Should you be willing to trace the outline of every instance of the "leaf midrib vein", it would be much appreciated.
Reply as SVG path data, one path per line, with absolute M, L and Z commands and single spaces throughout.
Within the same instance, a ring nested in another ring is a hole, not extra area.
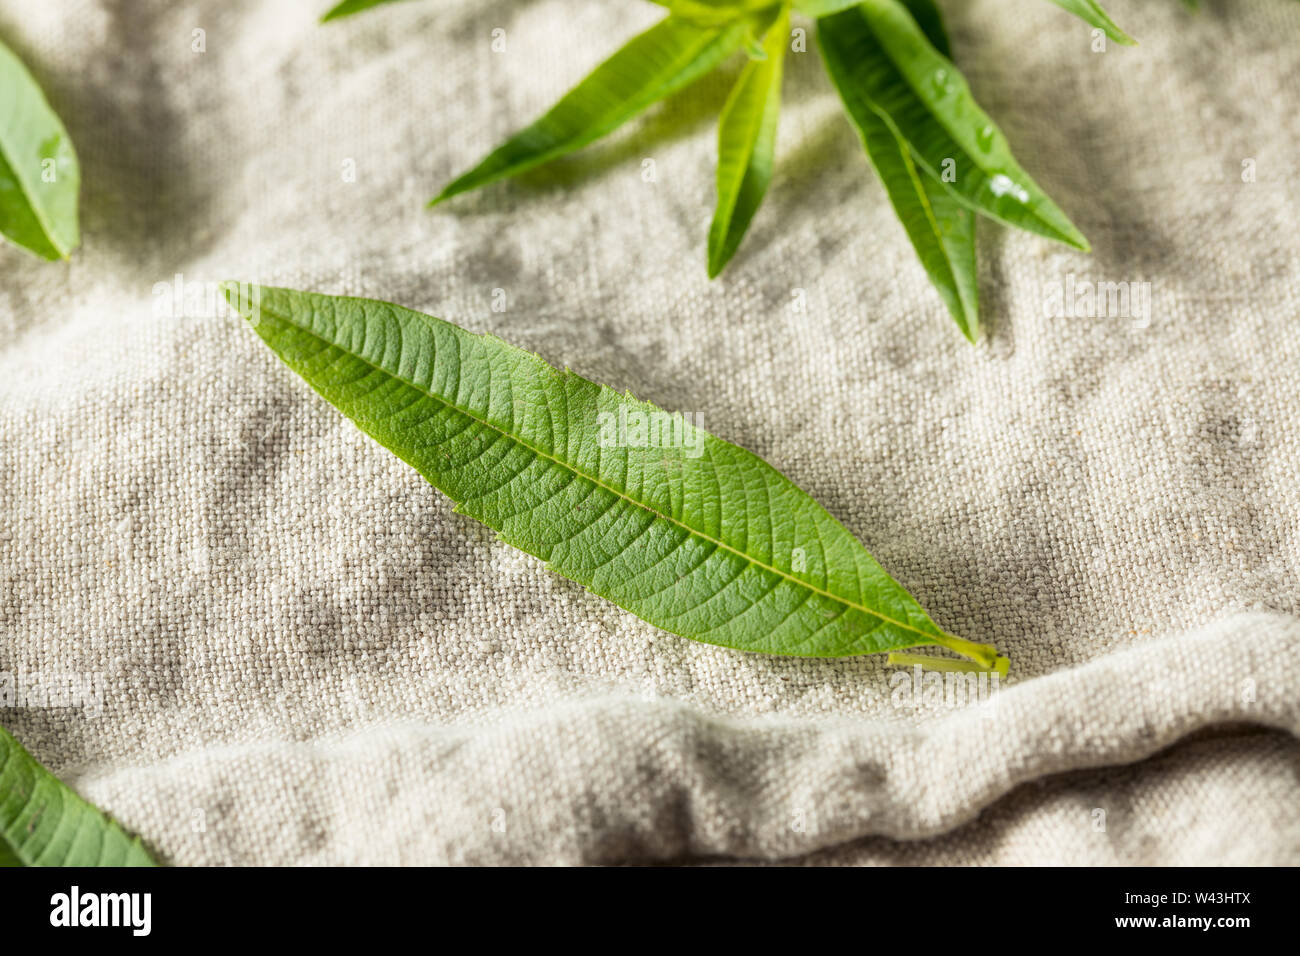
M 738 550 L 725 542 L 672 517 L 587 473 L 581 469 L 536 447 L 526 440 L 433 393 L 426 387 L 388 369 L 365 356 L 352 351 L 322 335 L 314 329 L 303 326 L 291 318 L 259 304 L 258 308 L 375 369 L 415 389 L 430 398 L 451 408 L 475 422 L 521 445 L 531 452 L 568 470 L 616 496 L 681 529 L 730 553 L 755 566 L 853 609 L 857 610 L 907 631 L 923 636 L 931 643 L 938 636 L 887 616 L 864 605 L 828 591 Z

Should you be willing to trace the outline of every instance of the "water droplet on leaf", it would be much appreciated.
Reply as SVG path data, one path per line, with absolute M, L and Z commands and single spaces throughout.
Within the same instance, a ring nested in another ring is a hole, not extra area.
M 997 197 L 1009 196 L 1021 203 L 1027 203 L 1030 198 L 1027 190 L 1004 174 L 997 174 L 989 181 L 989 189 Z
M 956 90 L 956 84 L 946 69 L 940 68 L 933 73 L 931 79 L 932 84 L 937 95 L 944 97 L 951 95 Z

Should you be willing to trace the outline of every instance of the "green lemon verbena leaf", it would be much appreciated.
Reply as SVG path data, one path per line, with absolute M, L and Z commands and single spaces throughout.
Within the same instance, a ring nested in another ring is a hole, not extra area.
M 870 98 L 872 108 L 907 142 L 918 165 L 943 182 L 952 195 L 975 210 L 1003 222 L 1087 250 L 1087 240 L 1014 159 L 1004 135 L 975 102 L 963 77 L 949 59 L 933 47 L 907 8 L 896 0 L 865 0 L 856 7 L 818 20 L 818 38 L 827 54 L 850 68 L 852 86 Z
M 819 42 L 827 71 L 840 94 L 846 110 L 922 264 L 963 334 L 974 343 L 978 334 L 978 292 L 975 241 L 976 216 L 950 194 L 938 180 L 916 166 L 907 145 L 871 107 L 868 95 L 856 85 L 853 64 L 842 61 L 840 47 Z M 948 41 L 938 9 L 931 0 L 908 0 L 909 7 L 936 49 L 948 56 Z
M 154 866 L 153 862 L 138 840 L 127 835 L 120 826 L 77 795 L 36 761 L 7 730 L 0 728 L 0 866 Z
M 921 645 L 939 645 L 961 653 L 984 668 L 1006 668 L 993 648 L 947 635 L 834 518 L 781 474 L 749 452 L 637 399 L 563 371 L 492 336 L 472 334 L 444 321 L 383 302 L 226 283 L 226 295 L 277 355 L 331 403 L 456 502 L 457 509 L 495 529 L 501 539 L 547 562 L 550 567 L 662 629 L 696 640 L 756 652 L 824 657 L 856 655 Z
M 451 182 L 431 201 L 430 206 L 464 192 L 515 175 L 584 146 L 609 133 L 652 104 L 694 82 L 742 46 L 752 26 L 747 17 L 718 26 L 702 26 L 671 15 L 627 43 L 592 72 L 537 121 L 508 139 L 474 168 Z
M 0 42 L 0 233 L 16 244 L 50 261 L 66 258 L 79 243 L 78 204 L 80 173 L 72 141 L 29 71 L 5 45 Z
M 1109 38 L 1122 45 L 1136 45 L 1136 41 L 1119 27 L 1115 23 L 1095 0 L 1050 0 L 1055 4 L 1083 20 L 1095 28 L 1102 29 Z
M 708 273 L 710 278 L 718 275 L 737 249 L 761 202 L 772 177 L 775 141 L 780 105 L 785 46 L 789 29 L 789 10 L 784 6 L 768 30 L 763 43 L 764 58 L 750 60 L 743 69 L 721 113 L 718 140 L 717 204 L 708 239 Z

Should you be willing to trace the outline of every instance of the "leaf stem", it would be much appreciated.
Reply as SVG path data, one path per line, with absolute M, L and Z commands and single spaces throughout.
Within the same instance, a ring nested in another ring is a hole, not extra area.
M 996 648 L 991 645 L 972 642 L 955 636 L 946 634 L 941 637 L 932 638 L 934 643 L 947 648 L 963 656 L 967 657 L 988 668 L 992 667 L 997 657 Z
M 889 666 L 905 667 L 920 666 L 930 671 L 976 673 L 995 673 L 1004 678 L 1009 670 L 1009 659 L 1005 657 L 995 656 L 992 663 L 988 666 L 975 661 L 900 652 L 891 652 L 886 660 Z
M 895 657 L 915 658 L 911 663 L 917 663 L 943 670 L 971 670 L 984 671 L 993 670 L 1005 677 L 1009 667 L 1009 659 L 998 655 L 996 648 L 992 645 L 975 643 L 955 636 L 945 635 L 933 638 L 933 643 L 953 651 L 969 659 L 973 664 L 948 661 L 942 658 L 925 657 L 918 655 L 890 655 L 889 662 L 894 663 Z M 961 667 L 951 667 L 935 666 L 939 661 L 964 665 Z

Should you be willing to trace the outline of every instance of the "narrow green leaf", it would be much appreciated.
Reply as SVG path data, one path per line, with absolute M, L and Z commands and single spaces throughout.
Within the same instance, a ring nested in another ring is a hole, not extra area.
M 7 730 L 0 728 L 0 866 L 154 866 L 153 862 L 138 840 L 127 836 L 120 826 L 81 798 L 38 763 Z
M 783 8 L 767 31 L 763 46 L 764 58 L 750 60 L 743 69 L 722 111 L 719 122 L 717 184 L 717 207 L 710 229 L 708 245 L 708 273 L 710 278 L 717 276 L 734 254 L 761 202 L 772 177 L 776 131 L 780 109 L 782 76 L 789 25 L 789 8 Z
M 507 140 L 474 168 L 451 182 L 429 205 L 434 205 L 458 194 L 515 175 L 577 149 L 604 136 L 652 104 L 681 89 L 707 73 L 741 46 L 752 26 L 747 19 L 716 27 L 705 27 L 671 16 L 634 38 L 592 72 L 540 119 Z
M 872 108 L 905 140 L 918 164 L 929 174 L 940 179 L 946 165 L 955 171 L 955 181 L 943 183 L 958 200 L 992 218 L 1086 250 L 1088 241 L 1014 160 L 1004 135 L 976 104 L 963 77 L 949 59 L 932 46 L 908 10 L 896 0 L 866 0 L 853 9 L 818 20 L 818 35 L 824 50 L 852 71 L 847 81 L 870 100 Z
M 1116 25 L 1100 5 L 1093 0 L 1049 0 L 1058 6 L 1083 20 L 1092 26 L 1103 30 L 1109 38 L 1123 45 L 1136 45 L 1136 41 Z
M 79 243 L 78 206 L 80 172 L 72 141 L 31 74 L 5 44 L 0 43 L 0 160 L 0 233 L 16 244 L 50 261 L 66 258 Z
M 400 1 L 398 0 L 343 0 L 321 17 L 321 23 L 327 22 L 352 15 L 378 6 Z
M 946 647 L 994 669 L 1006 666 L 993 649 L 943 633 L 837 520 L 770 466 L 746 450 L 716 438 L 679 416 L 558 369 L 491 336 L 471 334 L 448 323 L 388 303 L 226 283 L 226 295 L 277 355 L 320 394 L 456 502 L 457 510 L 495 528 L 501 539 L 547 562 L 551 568 L 659 627 L 694 640 L 757 652 L 824 657 L 848 656 L 929 644 Z
M 907 145 L 871 107 L 868 96 L 854 84 L 853 65 L 839 59 L 838 48 L 819 41 L 827 71 L 840 94 L 846 110 L 905 230 L 922 264 L 963 334 L 973 343 L 978 335 L 978 291 L 975 240 L 976 217 L 932 176 L 916 167 Z M 948 41 L 938 9 L 931 0 L 907 0 L 910 7 L 934 47 L 948 56 Z

